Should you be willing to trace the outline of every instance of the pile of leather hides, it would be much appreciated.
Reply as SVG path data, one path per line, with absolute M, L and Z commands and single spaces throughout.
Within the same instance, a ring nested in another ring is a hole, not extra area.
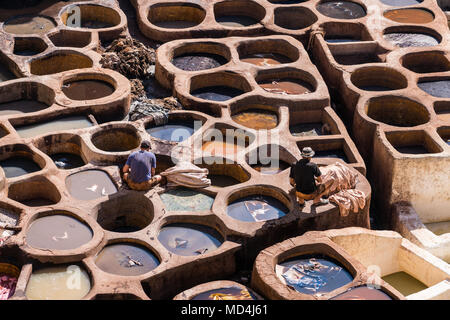
M 323 196 L 329 196 L 329 201 L 334 203 L 339 206 L 341 216 L 346 216 L 351 212 L 357 212 L 365 206 L 365 195 L 362 191 L 355 189 L 357 181 L 357 174 L 353 172 L 347 167 L 340 163 L 336 162 L 337 163 L 320 168 L 322 175 L 322 183 L 325 188 Z
M 167 186 L 169 187 L 182 186 L 190 188 L 205 188 L 211 186 L 211 181 L 207 177 L 209 171 L 205 168 L 200 168 L 189 162 L 185 161 L 179 161 L 175 166 L 168 169 L 161 173 L 160 175 L 167 178 Z

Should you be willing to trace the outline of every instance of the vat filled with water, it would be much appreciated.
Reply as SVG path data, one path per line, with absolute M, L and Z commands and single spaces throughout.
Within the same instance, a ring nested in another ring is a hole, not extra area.
M 404 32 L 394 32 L 392 33 L 384 34 L 384 39 L 390 42 L 394 45 L 402 48 L 405 47 L 421 47 L 434 46 L 438 45 L 440 41 L 439 41 L 434 37 L 430 35 L 422 33 Z
M 164 226 L 159 232 L 158 239 L 166 249 L 175 254 L 185 256 L 195 256 L 209 253 L 217 249 L 224 241 L 223 237 L 213 228 L 201 225 L 182 223 L 175 223 Z
M 367 286 L 361 286 L 355 287 L 350 289 L 343 293 L 338 295 L 330 300 L 394 300 L 390 296 L 381 290 Z
M 101 170 L 92 170 L 87 170 L 79 172 L 72 174 L 66 178 L 66 187 L 72 197 L 81 200 L 92 200 L 115 193 L 119 190 L 117 188 L 107 173 Z
M 191 300 L 259 300 L 255 294 L 246 288 L 242 288 L 237 286 L 231 286 L 227 287 L 219 288 L 203 292 L 193 297 Z
M 442 98 L 450 98 L 450 80 L 442 80 L 438 81 L 419 82 L 418 87 L 424 91 L 432 96 Z
M 17 156 L 14 156 L 1 161 L 0 160 L 0 165 L 4 171 L 6 178 L 11 178 L 16 177 L 35 172 L 40 171 L 41 169 L 38 164 L 29 158 Z
M 39 16 L 23 15 L 25 16 L 14 17 L 5 22 L 3 28 L 7 33 L 16 34 L 35 34 L 44 35 L 52 29 L 56 27 L 54 20 L 48 17 L 44 16 Z
M 225 15 L 217 17 L 216 16 L 216 21 L 221 25 L 225 27 L 236 28 L 248 27 L 254 25 L 258 23 L 258 21 L 251 17 L 243 15 Z
M 313 295 L 320 293 L 327 293 L 346 285 L 353 281 L 353 277 L 349 271 L 341 264 L 337 261 L 327 256 L 318 254 L 316 255 L 306 255 L 292 258 L 276 265 L 276 271 L 278 275 L 286 284 L 286 285 L 300 293 Z
M 219 67 L 227 63 L 229 61 L 220 55 L 209 53 L 187 53 L 173 58 L 172 63 L 174 66 L 182 70 L 189 71 L 197 71 L 215 68 Z
M 67 170 L 77 168 L 85 165 L 85 163 L 83 159 L 79 155 L 70 153 L 57 153 L 50 155 L 51 158 L 59 169 L 63 169 Z
M 259 66 L 271 66 L 290 63 L 292 62 L 292 60 L 284 55 L 276 53 L 253 53 L 255 54 L 244 55 L 240 57 L 241 61 Z
M 63 265 L 59 266 L 55 266 L 42 268 L 32 272 L 25 291 L 26 297 L 30 300 L 77 300 L 81 299 L 88 294 L 91 288 L 91 282 L 88 273 L 82 268 L 76 265 Z
M 68 82 L 63 85 L 62 90 L 65 95 L 70 99 L 79 101 L 82 100 L 88 100 L 99 99 L 110 95 L 116 90 L 113 86 L 107 82 L 98 80 L 75 80 L 77 81 Z
M 22 126 L 15 126 L 17 133 L 23 138 L 29 138 L 34 137 L 52 132 L 79 129 L 85 128 L 93 126 L 93 124 L 88 117 L 82 115 L 78 116 L 70 116 L 57 119 L 45 122 Z
M 393 21 L 401 23 L 405 23 L 424 24 L 432 22 L 434 20 L 434 16 L 432 12 L 422 9 L 413 8 L 409 9 L 404 9 L 392 10 L 384 12 L 384 17 Z
M 5 115 L 9 115 L 27 113 L 35 112 L 40 111 L 49 107 L 49 106 L 41 102 L 34 100 L 27 100 L 19 100 L 8 102 L 0 103 L 0 116 Z M 0 73 L 1 74 L 1 69 Z
M 289 212 L 288 208 L 280 201 L 272 197 L 261 195 L 250 195 L 231 202 L 227 207 L 227 214 L 233 218 L 245 222 L 255 222 L 277 219 L 285 215 Z
M 250 108 L 243 111 L 237 113 L 232 116 L 233 121 L 239 124 L 256 130 L 264 129 L 269 130 L 275 128 L 278 124 L 278 116 L 275 112 L 264 110 Z
M 149 272 L 157 267 L 160 263 L 158 259 L 150 250 L 143 246 L 131 243 L 117 243 L 106 246 L 96 257 L 94 262 L 99 268 L 105 272 L 123 276 L 138 276 Z
M 175 188 L 177 189 L 172 189 L 160 195 L 161 199 L 165 206 L 168 211 L 201 211 L 210 210 L 214 201 L 214 197 L 205 194 L 192 189 L 184 188 Z
M 317 9 L 320 13 L 328 17 L 339 19 L 357 19 L 365 16 L 366 14 L 364 7 L 359 4 L 353 2 L 345 1 L 328 1 L 317 4 Z
M 66 250 L 75 249 L 89 242 L 93 236 L 93 232 L 89 226 L 77 219 L 61 212 L 61 213 L 54 214 L 36 219 L 30 226 L 27 232 L 26 241 L 29 246 L 39 249 L 48 250 Z
M 425 224 L 426 227 L 432 232 L 436 235 L 439 236 L 445 234 L 450 233 L 450 221 L 443 221 L 445 222 L 426 223 Z
M 290 126 L 289 129 L 292 135 L 297 137 L 308 136 L 316 136 L 327 135 L 331 134 L 331 133 L 330 129 L 321 122 L 312 122 L 310 123 L 301 123 Z
M 157 138 L 163 140 L 175 142 L 181 142 L 187 139 L 194 134 L 194 125 L 193 121 L 169 121 L 167 124 L 160 126 L 145 129 L 152 137 Z
M 257 82 L 264 90 L 274 94 L 291 95 L 297 95 L 309 93 L 314 91 L 313 87 L 308 83 L 298 79 L 294 79 L 287 78 L 283 79 L 279 79 Z
M 428 287 L 420 281 L 405 272 L 402 271 L 391 274 L 383 276 L 382 279 L 387 282 L 405 296 L 421 291 Z
M 206 100 L 217 101 L 221 102 L 229 100 L 240 95 L 244 94 L 245 92 L 239 89 L 231 87 L 225 86 L 212 86 L 208 87 L 198 88 L 190 93 L 195 97 Z

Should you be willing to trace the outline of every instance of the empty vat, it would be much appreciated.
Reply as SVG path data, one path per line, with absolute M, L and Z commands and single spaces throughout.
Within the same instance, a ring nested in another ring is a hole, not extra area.
M 276 271 L 278 276 L 286 285 L 303 294 L 309 294 L 328 293 L 353 281 L 353 276 L 337 261 L 329 257 L 322 255 L 307 255 L 303 256 L 295 257 L 276 265 Z
M 42 268 L 35 271 L 34 270 L 30 277 L 25 292 L 26 297 L 30 300 L 78 300 L 87 295 L 91 288 L 91 282 L 88 273 L 82 268 L 76 265 L 63 266 L 55 266 Z
M 217 249 L 224 241 L 223 237 L 213 228 L 201 225 L 182 223 L 175 223 L 164 226 L 159 232 L 158 239 L 166 249 L 175 254 L 185 256 L 195 256 L 203 254 L 207 254 Z
M 62 13 L 61 18 L 62 22 L 69 27 L 76 28 L 82 28 L 97 29 L 110 28 L 115 26 L 119 24 L 121 20 L 120 15 L 113 9 L 108 7 L 97 5 L 88 5 L 78 4 L 77 7 L 79 10 L 79 17 L 74 16 L 76 12 L 71 5 L 66 11 Z
M 44 177 L 40 176 L 37 176 L 30 179 L 16 183 L 10 185 L 8 191 L 8 197 L 13 200 L 21 203 L 25 205 L 30 207 L 49 206 L 54 205 L 61 200 L 61 196 L 58 190 L 54 184 Z
M 76 218 L 64 214 L 64 212 L 55 212 L 54 214 L 41 217 L 32 222 L 27 232 L 26 239 L 26 243 L 30 246 L 39 249 L 48 250 L 66 250 L 75 249 L 89 242 L 93 238 L 93 233 L 90 227 Z
M 233 218 L 245 222 L 255 222 L 277 219 L 285 215 L 289 212 L 288 208 L 280 201 L 270 196 L 258 195 L 250 195 L 231 202 L 227 207 L 227 214 Z
M 24 126 L 19 126 L 15 127 L 18 134 L 23 138 L 29 138 L 34 137 L 52 132 L 79 129 L 85 128 L 93 126 L 93 123 L 85 116 L 82 115 L 78 116 L 71 116 L 65 117 L 42 123 L 33 124 Z
M 443 53 L 438 51 L 432 52 L 422 52 L 406 54 L 401 60 L 403 66 L 408 69 L 414 72 L 419 73 L 425 73 L 444 72 L 450 70 L 450 63 Z
M 354 71 L 351 76 L 351 80 L 354 85 L 360 89 L 367 91 L 382 91 L 397 90 L 402 89 L 407 87 L 408 83 L 406 77 L 392 68 L 380 67 L 364 67 Z
M 122 152 L 132 150 L 139 147 L 140 142 L 140 138 L 133 128 L 134 127 L 114 128 L 105 127 L 93 134 L 91 140 L 94 145 L 99 149 L 108 152 Z
M 116 244 L 111 244 L 102 249 L 95 259 L 95 263 L 102 271 L 109 273 L 124 276 L 138 276 L 147 273 L 156 268 L 159 264 L 159 260 L 150 250 L 143 246 L 131 243 L 114 243 Z
M 177 188 L 168 191 L 160 195 L 161 199 L 165 206 L 168 211 L 201 211 L 210 210 L 214 201 L 214 197 L 205 194 L 192 189 L 182 188 Z
M 103 171 L 99 170 L 86 170 L 84 171 L 78 172 L 71 175 L 66 178 L 66 187 L 72 197 L 81 200 L 91 200 L 95 199 L 112 194 L 118 191 L 115 185 L 107 173 Z
M 315 23 L 318 19 L 316 15 L 312 11 L 307 8 L 303 7 L 279 7 L 274 9 L 274 21 L 275 25 L 288 30 L 299 30 L 304 29 L 310 26 Z
M 58 51 L 54 51 L 47 55 L 31 60 L 30 65 L 30 72 L 34 75 L 47 75 L 54 74 L 66 71 L 85 68 L 89 68 L 93 67 L 93 61 L 86 55 L 76 52 L 68 50 L 60 50 Z

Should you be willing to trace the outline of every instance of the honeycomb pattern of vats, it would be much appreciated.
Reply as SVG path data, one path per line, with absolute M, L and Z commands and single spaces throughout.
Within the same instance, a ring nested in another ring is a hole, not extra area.
M 391 231 L 377 231 L 354 227 L 323 231 L 310 231 L 301 236 L 289 239 L 268 248 L 259 254 L 254 265 L 252 277 L 252 287 L 259 293 L 264 294 L 267 298 L 288 300 L 301 299 L 332 299 L 352 288 L 367 285 L 371 285 L 387 294 L 393 299 L 426 300 L 447 299 L 450 292 L 450 287 L 447 279 L 450 271 L 448 264 L 415 245 L 395 232 Z M 279 265 L 285 262 L 309 254 L 321 254 L 336 261 L 352 275 L 353 281 L 330 292 L 314 294 L 302 294 L 282 281 L 282 273 L 277 270 Z M 385 277 L 400 272 L 404 272 L 422 283 L 422 288 L 415 289 L 403 287 L 399 282 L 390 284 Z M 408 291 L 413 293 L 404 294 Z M 367 252 L 372 252 L 368 256 Z
M 156 124 L 151 117 L 135 122 L 110 121 L 114 116 L 126 114 L 130 100 L 130 86 L 124 77 L 113 71 L 99 68 L 99 55 L 93 51 L 96 45 L 80 49 L 83 55 L 91 58 L 92 64 L 74 66 L 77 70 L 58 70 L 45 74 L 54 63 L 41 64 L 41 53 L 30 60 L 5 59 L 20 79 L 0 83 L 1 103 L 9 103 L 19 100 L 39 101 L 39 105 L 30 112 L 2 115 L 0 121 L 3 134 L 0 141 L 1 162 L 17 156 L 24 159 L 35 168 L 34 172 L 3 179 L 4 173 L 1 169 L 1 194 L 0 209 L 17 214 L 18 224 L 8 227 L 19 233 L 9 238 L 2 250 L 2 259 L 13 259 L 22 269 L 14 299 L 23 299 L 32 272 L 44 267 L 77 264 L 86 270 L 93 286 L 84 299 L 133 298 L 168 298 L 193 285 L 235 272 L 236 254 L 250 258 L 259 249 L 278 240 L 288 232 L 293 233 L 310 228 L 312 224 L 319 229 L 352 225 L 369 226 L 368 211 L 370 199 L 370 186 L 362 174 L 352 168 L 359 176 L 357 188 L 366 193 L 366 205 L 361 211 L 342 218 L 337 207 L 330 205 L 313 210 L 309 205 L 301 212 L 295 206 L 285 170 L 277 176 L 287 181 L 275 187 L 267 181 L 266 177 L 251 168 L 242 156 L 236 164 L 208 168 L 212 173 L 233 175 L 239 184 L 225 188 L 212 186 L 200 192 L 217 199 L 211 209 L 193 213 L 189 211 L 168 211 L 162 200 L 162 195 L 171 191 L 159 187 L 145 194 L 128 190 L 122 186 L 119 170 L 130 152 L 137 149 L 141 140 L 150 139 L 158 159 L 159 172 L 173 164 L 170 158 L 173 148 L 181 145 L 153 138 L 145 131 Z M 27 236 L 32 224 L 41 219 L 56 216 L 73 217 L 92 232 L 92 238 L 75 249 L 38 249 L 27 242 Z M 224 242 L 215 251 L 204 253 L 200 256 L 179 256 L 171 253 L 157 239 L 160 229 L 170 224 L 182 222 L 209 226 L 221 234 Z M 124 277 L 102 271 L 95 262 L 97 254 L 110 245 L 124 244 L 143 246 L 161 263 L 156 268 L 143 274 Z M 269 222 L 241 223 L 225 214 L 228 201 L 250 194 L 262 194 L 280 200 L 289 212 L 281 219 Z M 359 156 L 338 117 L 328 105 L 328 95 L 319 99 L 320 107 L 312 107 L 306 118 L 298 117 L 286 107 L 269 107 L 276 112 L 286 129 L 290 122 L 317 121 L 327 123 L 334 137 L 342 145 L 347 146 L 354 158 Z M 112 88 L 110 94 L 86 101 L 74 99 L 64 90 L 75 81 L 100 81 Z M 169 119 L 202 120 L 204 129 L 222 124 L 237 127 L 228 117 L 216 117 L 197 111 L 179 111 L 170 114 Z M 105 187 L 85 200 L 79 198 L 87 195 L 72 192 L 72 184 L 85 173 L 94 174 L 98 181 L 104 179 Z M 29 136 L 23 129 L 52 120 L 69 120 L 82 121 L 85 128 L 76 126 L 72 129 L 53 131 L 43 127 L 41 133 Z M 78 156 L 81 166 L 69 169 L 61 169 L 51 156 L 61 153 L 70 153 Z M 130 221 L 124 221 L 139 230 L 135 232 L 118 233 L 110 231 L 124 223 L 120 209 L 129 212 Z M 288 161 L 299 157 L 297 141 L 305 141 L 299 138 L 283 153 Z M 111 1 L 81 3 L 107 5 L 119 12 L 118 7 Z M 199 132 L 185 142 L 185 146 L 199 139 Z M 235 106 L 229 106 L 230 112 L 238 112 L 242 107 L 236 102 Z M 63 8 L 52 2 L 56 7 L 49 7 L 48 15 Z M 334 159 L 323 159 L 318 161 L 321 165 L 333 163 Z M 40 6 L 29 10 L 43 10 L 49 3 L 45 1 Z M 256 144 L 244 150 L 248 153 L 255 148 Z M 358 169 L 364 172 L 364 166 L 361 160 Z M 21 49 L 26 48 L 28 42 L 23 42 Z M 26 70 L 41 70 L 32 73 Z M 168 287 L 168 281 L 175 284 Z M 57 29 L 66 28 L 58 25 Z
M 382 13 L 388 10 L 423 9 L 433 13 L 434 20 L 427 23 L 399 23 L 380 16 L 377 23 L 367 29 L 360 26 L 335 23 L 329 26 L 324 25 L 324 34 L 316 33 L 312 52 L 316 63 L 329 87 L 337 92 L 342 101 L 342 111 L 348 123 L 352 123 L 352 136 L 367 164 L 369 175 L 372 179 L 376 201 L 380 209 L 380 217 L 388 226 L 391 222 L 390 206 L 397 201 L 410 201 L 424 223 L 448 221 L 449 189 L 449 123 L 448 113 L 450 96 L 448 92 L 449 66 L 448 36 L 449 32 L 445 16 L 435 1 L 424 1 L 420 4 L 402 7 L 379 6 Z M 391 32 L 421 33 L 434 36 L 440 43 L 419 45 L 409 41 L 409 46 L 395 46 L 381 36 Z M 361 41 L 348 43 L 327 43 L 327 36 L 333 28 L 346 33 L 349 37 Z M 432 82 L 443 81 L 434 88 Z

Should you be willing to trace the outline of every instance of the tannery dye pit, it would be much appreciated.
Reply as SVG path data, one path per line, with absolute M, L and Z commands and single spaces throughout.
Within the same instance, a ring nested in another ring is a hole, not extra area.
M 140 0 L 17 0 L 0 2 L 0 300 L 201 300 L 449 300 L 450 114 L 449 0 L 428 1 L 416 0 L 188 0 L 184 1 Z M 291 308 L 298 314 L 301 306 L 294 303 Z M 130 308 L 128 317 L 139 315 Z

